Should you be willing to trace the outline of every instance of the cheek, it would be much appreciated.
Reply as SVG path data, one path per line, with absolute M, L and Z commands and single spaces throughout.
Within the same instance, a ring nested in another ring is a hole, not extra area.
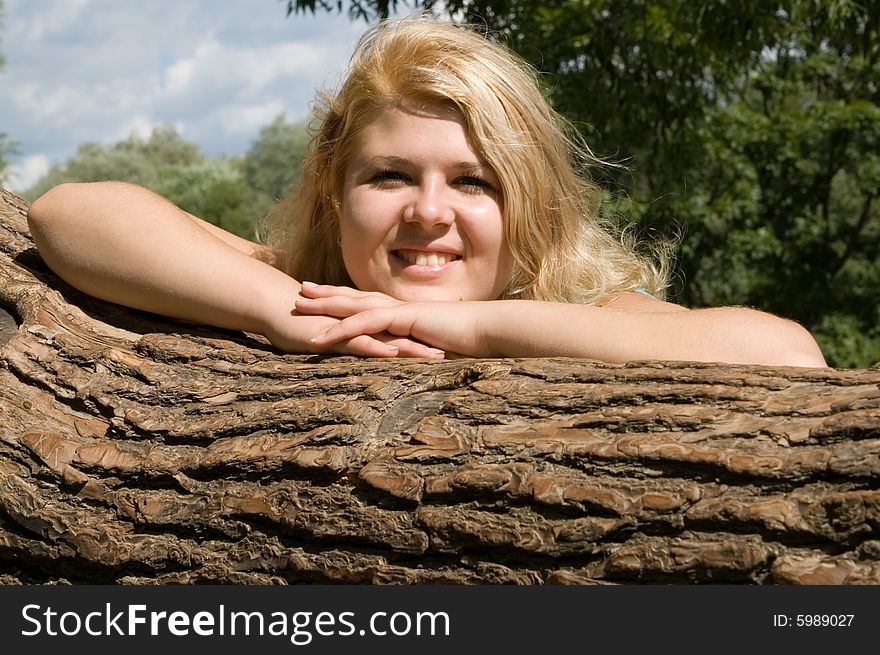
M 503 206 L 499 202 L 498 211 L 498 216 L 495 233 L 497 258 L 496 265 L 496 281 L 493 291 L 496 297 L 502 293 L 508 285 L 513 275 L 515 268 L 515 258 L 509 246 L 505 228 Z
M 388 208 L 384 206 L 382 197 L 368 192 L 353 191 L 346 194 L 339 213 L 340 229 L 343 239 L 353 241 L 356 245 L 360 240 L 372 245 L 382 241 L 390 228 Z
M 482 211 L 474 214 L 472 234 L 474 239 L 478 242 L 478 247 L 485 252 L 494 254 L 500 264 L 511 259 L 510 253 L 504 232 L 503 215 L 498 205 L 493 204 Z
M 508 285 L 514 270 L 514 259 L 505 235 L 501 208 L 495 204 L 483 211 L 472 215 L 475 220 L 471 223 L 470 238 L 473 251 L 482 255 L 479 260 L 479 268 L 471 271 L 477 275 L 470 281 L 481 300 L 497 299 Z
M 367 217 L 355 215 L 340 223 L 341 246 L 344 257 L 354 260 L 367 260 L 382 244 L 385 234 L 375 222 L 363 219 Z
M 365 240 L 363 233 L 362 225 L 357 216 L 344 213 L 340 221 L 340 245 L 344 263 L 350 275 L 354 278 L 352 274 L 353 268 L 358 268 L 362 266 L 363 246 Z
M 381 221 L 382 215 L 377 210 L 376 203 L 369 198 L 360 197 L 356 194 L 347 197 L 344 207 L 340 212 L 341 253 L 344 265 L 350 278 L 358 288 L 369 289 L 375 287 L 376 266 L 374 260 L 381 248 L 390 227 Z M 347 210 L 348 206 L 354 209 Z
M 507 287 L 513 275 L 515 264 L 515 260 L 512 253 L 507 245 L 506 240 L 503 240 L 498 250 L 498 255 L 495 263 L 494 280 L 491 291 L 493 298 L 498 298 Z

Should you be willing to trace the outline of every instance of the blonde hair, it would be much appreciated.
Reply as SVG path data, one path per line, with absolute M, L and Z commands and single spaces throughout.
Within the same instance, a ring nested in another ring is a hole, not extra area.
M 597 161 L 561 116 L 553 110 L 541 92 L 535 72 L 509 50 L 469 28 L 425 17 L 387 20 L 369 28 L 358 43 L 345 80 L 337 93 L 319 93 L 314 112 L 320 122 L 304 165 L 300 187 L 274 207 L 267 224 L 269 243 L 278 252 L 280 268 L 296 279 L 351 286 L 339 245 L 338 213 L 344 177 L 357 133 L 384 109 L 402 102 L 451 106 L 462 114 L 474 148 L 500 180 L 503 202 L 505 238 L 515 260 L 514 272 L 501 297 L 566 302 L 593 303 L 617 291 L 639 288 L 663 298 L 667 281 L 667 257 L 646 258 L 599 218 L 599 190 L 579 171 L 584 163 Z

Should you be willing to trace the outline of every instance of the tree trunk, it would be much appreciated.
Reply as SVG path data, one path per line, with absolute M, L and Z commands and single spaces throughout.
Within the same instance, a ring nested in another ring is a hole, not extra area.
M 822 370 L 671 363 L 607 364 L 564 358 L 430 361 L 282 355 L 256 336 L 199 327 L 104 303 L 77 292 L 49 272 L 29 238 L 23 200 L 4 192 L 0 198 L 0 320 L 0 583 L 515 583 L 880 583 L 880 369 Z

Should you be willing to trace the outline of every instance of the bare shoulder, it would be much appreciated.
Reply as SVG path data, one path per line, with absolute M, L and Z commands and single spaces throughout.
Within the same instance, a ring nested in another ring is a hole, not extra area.
M 630 291 L 614 293 L 597 302 L 595 306 L 621 310 L 647 312 L 667 312 L 688 311 L 687 308 L 680 305 L 660 300 L 647 294 Z

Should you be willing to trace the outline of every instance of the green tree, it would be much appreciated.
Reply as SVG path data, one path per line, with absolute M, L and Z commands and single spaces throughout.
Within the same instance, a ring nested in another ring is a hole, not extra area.
M 9 139 L 6 133 L 0 132 L 0 185 L 7 183 L 9 174 L 9 157 L 14 154 L 17 150 L 15 142 Z M 2 21 L 5 10 L 3 0 L 0 0 L 0 27 L 2 27 Z M 1 54 L 0 57 L 0 71 L 2 71 L 5 61 Z
M 693 296 L 711 303 L 747 302 L 800 320 L 814 331 L 829 359 L 837 365 L 866 366 L 880 360 L 880 252 L 880 209 L 877 196 L 880 191 L 880 111 L 876 80 L 880 74 L 876 26 L 872 34 L 867 15 L 834 18 L 832 14 L 796 18 L 792 22 L 797 28 L 751 71 L 746 89 L 727 104 L 712 107 L 699 131 L 707 150 L 705 165 L 692 176 L 701 193 L 670 204 L 696 228 L 684 245 L 684 259 L 690 279 L 701 284 L 690 289 Z
M 417 0 L 348 0 L 348 13 L 351 19 L 359 19 L 370 20 L 386 18 L 397 11 L 398 6 L 416 8 L 421 4 L 428 6 L 433 6 L 434 2 L 426 1 L 422 3 Z M 288 15 L 307 12 L 314 14 L 317 10 L 341 12 L 346 4 L 343 0 L 289 0 L 287 11 Z
M 0 132 L 0 187 L 8 182 L 9 174 L 9 157 L 17 152 L 16 144 L 8 139 L 5 133 Z
M 262 128 L 257 139 L 243 159 L 242 168 L 245 181 L 254 194 L 255 212 L 264 216 L 273 203 L 285 195 L 299 183 L 301 165 L 307 153 L 309 145 L 309 135 L 306 123 L 289 122 L 282 114 L 268 125 Z
M 246 238 L 254 238 L 255 220 L 260 217 L 254 210 L 253 194 L 244 181 L 241 173 L 240 160 L 233 158 L 224 158 L 219 160 L 202 159 L 193 163 L 163 167 L 158 170 L 158 183 L 155 190 L 188 212 Z
M 147 187 L 166 197 L 184 210 L 247 238 L 252 237 L 254 232 L 254 192 L 248 187 L 241 169 L 241 158 L 209 159 L 201 153 L 196 145 L 183 140 L 172 127 L 162 126 L 154 129 L 149 138 L 145 139 L 135 136 L 111 145 L 89 143 L 81 145 L 74 156 L 62 164 L 53 166 L 48 173 L 22 195 L 31 201 L 57 184 L 73 181 L 82 182 L 109 180 L 127 181 Z
M 880 360 L 880 158 L 880 22 L 880 0 L 750 0 L 704 3 L 687 0 L 611 0 L 551 1 L 449 0 L 443 4 L 447 13 L 487 26 L 542 73 L 549 100 L 580 129 L 598 155 L 627 165 L 595 172 L 607 191 L 609 211 L 645 229 L 682 233 L 676 299 L 688 305 L 742 304 L 755 306 L 798 320 L 813 331 L 833 366 L 868 366 Z M 350 15 L 372 19 L 396 10 L 398 2 L 350 2 Z M 287 13 L 343 8 L 343 3 L 290 0 Z

